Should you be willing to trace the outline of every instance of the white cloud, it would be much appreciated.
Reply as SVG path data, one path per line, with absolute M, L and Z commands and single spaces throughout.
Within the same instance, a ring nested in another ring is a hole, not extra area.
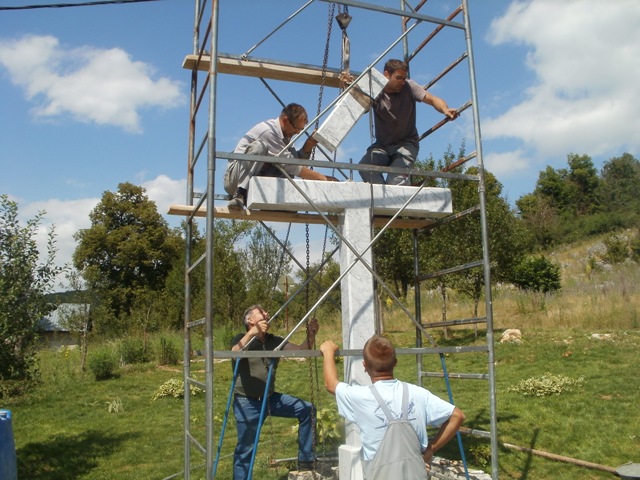
M 56 257 L 56 265 L 72 265 L 72 257 L 77 245 L 73 235 L 81 229 L 90 227 L 89 215 L 101 198 L 87 198 L 72 200 L 51 199 L 43 201 L 28 203 L 23 200 L 11 198 L 19 203 L 19 214 L 22 222 L 32 219 L 40 212 L 45 212 L 36 236 L 37 245 L 42 256 L 46 254 L 46 245 L 49 233 L 53 225 L 57 250 Z M 163 174 L 153 179 L 145 182 L 141 185 L 145 190 L 149 199 L 155 202 L 159 213 L 173 226 L 178 225 L 182 217 L 170 218 L 167 214 L 170 204 L 183 204 L 186 190 L 186 180 L 173 180 Z M 64 278 L 60 277 L 56 284 L 65 284 Z
M 37 117 L 54 118 L 69 115 L 79 121 L 105 125 L 112 125 L 134 133 L 142 132 L 140 110 L 149 107 L 172 108 L 184 101 L 179 82 L 166 78 L 154 79 L 154 69 L 149 65 L 132 59 L 128 53 L 119 48 L 99 49 L 90 47 L 68 48 L 61 46 L 56 37 L 31 35 L 15 40 L 0 40 L 0 63 L 9 73 L 12 83 L 24 89 L 27 98 L 38 104 L 32 111 Z
M 494 45 L 507 44 L 523 45 L 529 49 L 526 61 L 527 66 L 536 76 L 535 85 L 525 91 L 524 100 L 497 117 L 483 120 L 483 135 L 487 138 L 515 138 L 520 140 L 543 160 L 550 157 L 563 158 L 570 153 L 586 153 L 590 155 L 607 155 L 618 154 L 622 151 L 637 151 L 640 141 L 637 132 L 640 128 L 640 118 L 637 114 L 640 104 L 636 83 L 640 75 L 640 58 L 636 49 L 640 42 L 640 4 L 635 0 L 617 0 L 613 3 L 594 0 L 537 0 L 524 2 L 513 2 L 503 16 L 492 23 L 488 39 Z
M 144 188 L 149 199 L 155 202 L 158 211 L 164 218 L 169 220 L 171 224 L 179 224 L 183 217 L 168 218 L 167 213 L 171 205 L 186 203 L 186 179 L 174 180 L 165 175 L 160 175 L 154 179 L 142 183 L 141 186 Z
M 486 169 L 498 177 L 514 177 L 528 169 L 529 160 L 523 151 L 519 149 L 513 151 L 498 153 L 493 152 L 486 155 L 484 159 L 483 158 Z
M 71 265 L 73 253 L 76 247 L 76 243 L 73 237 L 76 232 L 90 226 L 89 214 L 99 201 L 99 198 L 83 198 L 85 199 L 66 200 L 53 199 L 29 203 L 20 203 L 19 208 L 20 217 L 23 222 L 33 218 L 40 212 L 45 212 L 36 236 L 36 241 L 41 255 L 46 255 L 46 245 L 49 233 L 53 226 L 55 235 L 56 259 L 56 264 L 60 266 Z M 56 285 L 65 283 L 64 277 L 58 277 Z

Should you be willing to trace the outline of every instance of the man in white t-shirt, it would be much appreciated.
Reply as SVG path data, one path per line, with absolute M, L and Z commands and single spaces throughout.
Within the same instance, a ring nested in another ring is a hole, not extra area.
M 326 341 L 319 347 L 323 354 L 323 368 L 325 385 L 328 392 L 336 396 L 339 414 L 349 421 L 356 423 L 360 429 L 362 446 L 361 456 L 365 465 L 373 459 L 382 441 L 389 422 L 371 391 L 370 386 L 352 385 L 339 381 L 334 357 L 338 347 L 333 341 Z M 429 465 L 435 451 L 441 448 L 456 434 L 465 418 L 464 413 L 457 407 L 445 401 L 423 388 L 412 384 L 408 384 L 408 418 L 419 439 L 424 461 Z M 374 335 L 365 344 L 363 351 L 363 365 L 376 389 L 391 411 L 398 416 L 402 409 L 402 399 L 403 393 L 402 382 L 394 378 L 394 371 L 397 361 L 394 347 L 389 340 L 379 335 Z M 440 427 L 438 432 L 432 439 L 427 438 L 426 425 Z

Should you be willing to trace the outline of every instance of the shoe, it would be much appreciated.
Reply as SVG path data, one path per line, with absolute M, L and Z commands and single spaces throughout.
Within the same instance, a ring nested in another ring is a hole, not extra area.
M 297 470 L 300 471 L 315 471 L 315 462 L 313 461 L 299 461 Z
M 242 197 L 236 195 L 229 201 L 227 207 L 231 210 L 241 210 L 245 207 L 245 203 Z
M 246 206 L 246 201 L 247 191 L 242 188 L 238 188 L 235 194 L 232 199 L 228 203 L 228 208 L 234 210 L 241 210 Z

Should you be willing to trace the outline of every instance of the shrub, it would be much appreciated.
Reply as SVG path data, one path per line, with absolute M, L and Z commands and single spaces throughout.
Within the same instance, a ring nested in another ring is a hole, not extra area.
M 477 444 L 471 446 L 469 450 L 469 454 L 471 462 L 475 465 L 483 468 L 490 464 L 491 456 L 491 448 L 487 445 L 481 444 Z
M 322 408 L 317 413 L 317 433 L 318 443 L 328 448 L 339 445 L 343 442 L 344 420 L 338 413 L 337 409 L 333 408 Z
M 627 257 L 627 240 L 620 235 L 609 235 L 604 241 L 607 250 L 605 256 L 605 260 L 612 264 L 622 263 Z
M 525 290 L 547 293 L 555 292 L 561 289 L 561 278 L 559 265 L 548 259 L 543 255 L 525 258 L 514 268 L 514 274 L 513 283 L 518 287 Z
M 185 390 L 183 381 L 178 379 L 172 378 L 159 387 L 159 389 L 154 393 L 153 400 L 157 400 L 159 398 L 168 397 L 179 398 L 183 398 Z M 190 389 L 191 395 L 196 395 L 203 390 L 193 385 L 190 385 Z
M 117 364 L 115 358 L 109 351 L 103 350 L 95 353 L 89 357 L 89 368 L 94 375 L 96 380 L 105 380 L 114 377 Z
M 121 399 L 118 397 L 110 401 L 106 402 L 107 406 L 107 409 L 108 413 L 120 413 L 124 412 L 124 408 Z
M 158 350 L 157 357 L 158 364 L 163 365 L 177 365 L 180 358 L 180 353 L 177 346 L 170 340 L 164 337 L 160 337 Z
M 144 344 L 142 340 L 138 338 L 126 338 L 120 343 L 119 350 L 121 360 L 123 364 L 134 364 L 149 362 L 149 354 L 148 349 Z
M 558 395 L 563 392 L 567 391 L 571 391 L 571 387 L 581 385 L 583 381 L 582 377 L 575 379 L 561 375 L 554 375 L 550 373 L 546 373 L 540 377 L 533 377 L 519 382 L 516 386 L 508 388 L 507 392 L 521 393 L 525 396 L 533 396 L 540 397 L 552 395 Z
M 640 232 L 636 232 L 631 238 L 629 242 L 629 247 L 630 251 L 631 259 L 637 262 L 640 262 Z
M 318 444 L 323 446 L 324 449 L 332 449 L 344 442 L 344 419 L 338 413 L 337 408 L 321 408 L 317 413 L 316 432 Z M 298 423 L 291 427 L 292 433 L 297 433 L 299 428 Z

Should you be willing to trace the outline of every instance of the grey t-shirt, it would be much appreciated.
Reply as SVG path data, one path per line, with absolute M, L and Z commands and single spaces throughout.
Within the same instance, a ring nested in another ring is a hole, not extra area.
M 245 358 L 240 360 L 240 364 L 238 368 L 238 377 L 235 384 L 234 393 L 251 397 L 261 397 L 265 394 L 265 390 L 269 363 L 273 363 L 274 369 L 270 381 L 268 394 L 273 394 L 276 377 L 276 372 L 279 362 L 279 358 Z M 281 344 L 284 338 L 273 334 L 267 333 L 265 337 L 265 342 L 263 343 L 256 337 L 249 345 L 248 350 L 252 351 L 261 350 L 271 351 Z M 236 345 L 246 333 L 240 333 L 231 340 L 231 346 Z M 235 362 L 238 360 L 232 360 L 232 369 L 235 369 Z
M 411 142 L 418 146 L 419 140 L 416 124 L 416 102 L 421 102 L 426 94 L 424 88 L 412 80 L 408 79 L 400 92 L 388 94 L 383 90 L 376 99 L 373 106 L 375 123 L 376 144 L 384 146 L 407 142 Z

